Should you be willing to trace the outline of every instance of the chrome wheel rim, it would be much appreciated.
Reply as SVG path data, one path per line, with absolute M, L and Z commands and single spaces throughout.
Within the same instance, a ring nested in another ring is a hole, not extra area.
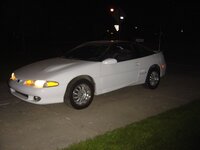
M 150 76 L 150 85 L 152 86 L 156 86 L 159 82 L 160 79 L 159 76 L 158 72 L 154 71 L 153 71 Z
M 77 85 L 74 89 L 73 92 L 72 97 L 75 103 L 79 105 L 85 104 L 90 100 L 91 96 L 91 90 L 87 84 L 79 84 L 81 85 Z

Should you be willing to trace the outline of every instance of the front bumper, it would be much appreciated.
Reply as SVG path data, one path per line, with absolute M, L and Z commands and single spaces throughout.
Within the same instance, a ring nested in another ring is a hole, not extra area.
M 16 81 L 10 80 L 9 83 L 10 90 L 11 94 L 24 101 L 36 104 L 47 104 L 58 103 L 62 103 L 64 99 L 64 94 L 66 89 L 67 88 L 60 85 L 56 87 L 44 88 L 40 88 L 28 87 L 24 85 L 23 84 Z

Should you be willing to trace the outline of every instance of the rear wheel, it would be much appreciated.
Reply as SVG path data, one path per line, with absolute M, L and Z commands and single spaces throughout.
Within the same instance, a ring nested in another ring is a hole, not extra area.
M 145 84 L 146 86 L 147 87 L 151 89 L 153 89 L 157 88 L 158 84 L 159 86 L 160 78 L 160 73 L 159 69 L 153 68 L 151 69 L 150 69 L 147 75 Z
M 70 83 L 69 87 L 66 92 L 65 95 L 64 101 L 71 106 L 76 109 L 82 109 L 88 107 L 91 103 L 93 99 L 94 95 L 94 89 L 93 84 L 91 84 L 88 80 L 82 79 L 71 83 Z

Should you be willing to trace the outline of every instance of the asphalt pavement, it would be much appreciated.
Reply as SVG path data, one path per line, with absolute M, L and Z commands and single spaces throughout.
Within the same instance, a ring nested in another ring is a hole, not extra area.
M 28 103 L 20 100 L 10 94 L 9 89 L 6 82 L 0 82 L 0 150 L 55 150 L 59 148 L 67 147 L 71 144 L 102 134 L 106 132 L 146 118 L 152 116 L 187 103 L 194 100 L 200 99 L 200 70 L 195 66 L 172 64 L 168 64 L 167 69 L 166 76 L 162 78 L 159 87 L 154 90 L 147 89 L 142 85 L 128 87 L 102 95 L 94 97 L 94 100 L 88 108 L 81 110 L 76 110 L 67 106 L 63 103 L 46 105 L 37 105 Z

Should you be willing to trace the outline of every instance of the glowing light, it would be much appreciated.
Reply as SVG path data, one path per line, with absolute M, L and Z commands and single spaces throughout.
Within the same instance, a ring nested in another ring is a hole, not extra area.
M 114 8 L 110 8 L 110 12 L 114 12 Z
M 23 83 L 25 84 L 23 85 L 30 86 L 37 88 L 45 88 L 58 86 L 60 84 L 58 82 L 52 81 L 38 80 L 27 80 Z
M 54 81 L 50 81 L 46 82 L 45 86 L 48 87 L 54 87 L 59 85 L 59 83 Z
M 29 86 L 34 86 L 34 81 L 32 80 L 26 80 L 24 83 L 24 85 Z
M 17 79 L 14 73 L 12 73 L 10 79 L 14 81 L 14 80 L 18 80 Z
M 45 83 L 47 82 L 44 80 L 36 80 L 34 84 L 36 88 L 43 88 Z
M 123 20 L 124 18 L 124 16 L 120 16 L 120 19 Z
M 114 25 L 114 26 L 117 32 L 118 30 L 119 32 L 119 25 Z

